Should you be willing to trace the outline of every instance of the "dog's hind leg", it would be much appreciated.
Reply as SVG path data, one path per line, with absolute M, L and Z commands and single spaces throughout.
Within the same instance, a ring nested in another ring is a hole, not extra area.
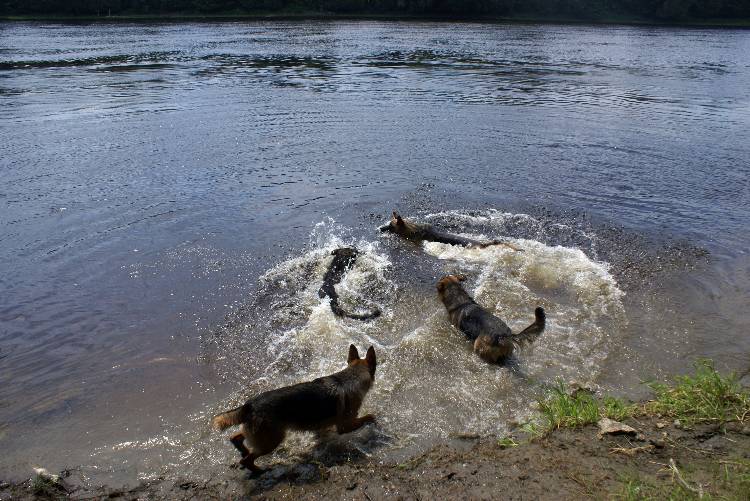
M 238 432 L 230 437 L 229 440 L 240 453 L 243 458 L 250 454 L 250 452 L 244 444 L 245 435 L 241 432 Z
M 252 446 L 252 452 L 249 452 L 240 462 L 240 464 L 254 472 L 260 472 L 264 469 L 257 467 L 254 463 L 255 459 L 272 452 L 283 440 L 285 436 L 285 430 L 276 428 L 264 428 L 259 430 L 249 437 L 249 441 Z

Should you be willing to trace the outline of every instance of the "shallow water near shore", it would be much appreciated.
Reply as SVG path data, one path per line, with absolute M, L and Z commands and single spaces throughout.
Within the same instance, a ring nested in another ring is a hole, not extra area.
M 223 435 L 208 430 L 209 417 L 260 391 L 330 373 L 344 367 L 348 345 L 375 346 L 379 360 L 376 383 L 363 408 L 378 415 L 379 424 L 345 437 L 292 435 L 265 464 L 342 460 L 366 456 L 392 461 L 460 433 L 502 434 L 532 414 L 535 395 L 561 378 L 635 398 L 645 395 L 641 379 L 684 371 L 696 357 L 711 357 L 724 370 L 750 371 L 747 300 L 749 290 L 750 32 L 741 30 L 472 24 L 297 21 L 182 24 L 0 24 L 0 443 L 0 477 L 30 476 L 32 466 L 76 469 L 86 482 L 115 484 L 157 477 L 221 475 L 235 458 Z M 449 323 L 435 292 L 436 279 L 454 271 L 467 274 L 469 292 L 517 331 L 532 322 L 536 304 L 548 310 L 548 328 L 537 343 L 502 367 L 483 365 Z M 465 249 L 439 244 L 416 245 L 376 231 L 393 210 L 471 238 L 504 238 L 522 248 Z M 334 247 L 353 245 L 363 252 L 338 289 L 349 310 L 382 309 L 383 317 L 368 323 L 336 318 L 316 293 Z

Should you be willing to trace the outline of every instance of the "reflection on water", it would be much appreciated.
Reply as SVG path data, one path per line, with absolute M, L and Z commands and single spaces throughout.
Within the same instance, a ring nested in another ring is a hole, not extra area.
M 747 324 L 748 162 L 750 155 L 750 36 L 746 31 L 619 27 L 347 22 L 252 22 L 217 24 L 0 24 L 0 361 L 0 445 L 0 471 L 26 476 L 30 463 L 54 469 L 80 464 L 89 476 L 110 475 L 113 482 L 176 471 L 222 471 L 232 452 L 207 427 L 207 416 L 252 393 L 339 369 L 349 342 L 376 345 L 381 357 L 377 384 L 366 405 L 381 416 L 381 427 L 350 438 L 326 442 L 312 454 L 390 454 L 418 450 L 457 431 L 503 432 L 511 421 L 527 417 L 535 391 L 559 378 L 597 383 L 633 396 L 639 379 L 682 369 L 685 360 L 705 354 L 722 366 L 744 370 L 750 343 L 737 333 Z M 468 272 L 473 295 L 516 327 L 529 323 L 536 303 L 549 309 L 549 329 L 539 344 L 503 369 L 482 365 L 446 321 L 433 287 L 441 273 Z M 515 239 L 527 251 L 470 250 L 432 244 L 421 247 L 374 232 L 394 207 L 458 234 Z M 379 305 L 385 316 L 372 323 L 337 320 L 316 293 L 331 247 L 356 244 L 364 253 L 341 287 L 342 302 Z M 311 452 L 309 437 L 294 437 L 273 459 L 290 462 Z M 417 418 L 426 409 L 438 409 L 429 423 Z

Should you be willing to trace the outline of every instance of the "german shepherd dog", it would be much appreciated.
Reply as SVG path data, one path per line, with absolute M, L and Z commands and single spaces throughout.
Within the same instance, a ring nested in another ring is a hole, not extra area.
M 357 417 L 360 406 L 373 383 L 376 366 L 376 356 L 373 346 L 368 348 L 365 359 L 361 359 L 355 346 L 350 344 L 347 368 L 334 374 L 290 386 L 268 391 L 248 400 L 245 404 L 235 409 L 216 415 L 212 420 L 213 427 L 220 431 L 232 426 L 241 425 L 241 431 L 231 436 L 229 440 L 241 453 L 240 465 L 256 472 L 262 470 L 253 463 L 258 457 L 271 453 L 283 440 L 287 430 L 316 431 L 335 426 L 339 434 L 351 432 L 375 420 L 373 414 Z M 245 446 L 245 439 L 250 444 L 252 451 Z
M 341 281 L 344 275 L 351 267 L 354 263 L 359 253 L 355 248 L 338 248 L 331 253 L 334 257 L 330 265 L 323 278 L 323 284 L 320 288 L 318 294 L 320 298 L 330 297 L 330 301 L 331 309 L 335 315 L 359 320 L 369 320 L 379 317 L 381 313 L 379 309 L 375 308 L 371 313 L 365 314 L 356 314 L 347 312 L 342 309 L 339 303 L 339 297 L 335 289 L 335 285 Z
M 513 353 L 514 348 L 532 343 L 543 331 L 545 327 L 545 310 L 539 306 L 535 310 L 535 322 L 521 332 L 514 334 L 504 322 L 478 305 L 462 286 L 461 282 L 467 278 L 463 275 L 447 275 L 440 280 L 437 285 L 438 295 L 445 306 L 452 324 L 466 335 L 473 343 L 474 351 L 484 360 L 491 363 L 498 363 L 507 358 Z
M 404 238 L 414 241 L 427 241 L 443 243 L 471 248 L 484 248 L 496 245 L 502 245 L 517 251 L 523 250 L 502 240 L 494 240 L 490 242 L 479 242 L 479 241 L 444 232 L 428 224 L 418 224 L 403 218 L 394 210 L 389 224 L 379 227 L 380 232 L 392 232 Z

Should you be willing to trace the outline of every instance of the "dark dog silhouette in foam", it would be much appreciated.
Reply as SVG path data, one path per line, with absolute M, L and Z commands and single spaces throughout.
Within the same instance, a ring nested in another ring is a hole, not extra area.
M 378 317 L 382 314 L 379 309 L 375 308 L 372 312 L 364 314 L 358 314 L 347 312 L 339 305 L 339 297 L 336 291 L 335 287 L 343 278 L 346 272 L 350 270 L 356 260 L 359 253 L 356 249 L 346 247 L 336 249 L 332 253 L 333 259 L 323 278 L 323 283 L 319 290 L 318 294 L 320 298 L 329 297 L 331 308 L 334 314 L 340 317 L 344 317 L 359 320 L 370 320 Z

